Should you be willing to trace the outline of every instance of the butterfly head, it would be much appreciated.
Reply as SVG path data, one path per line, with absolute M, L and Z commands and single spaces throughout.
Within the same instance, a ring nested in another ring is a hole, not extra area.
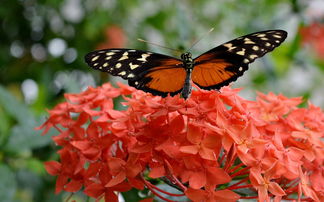
M 183 60 L 184 65 L 186 68 L 187 69 L 193 69 L 193 65 L 194 67 L 193 63 L 194 63 L 192 58 L 192 54 L 190 52 L 186 52 L 181 55 L 182 62 Z
M 189 52 L 186 52 L 181 55 L 181 59 L 185 62 L 192 62 L 193 61 L 192 56 L 193 55 Z

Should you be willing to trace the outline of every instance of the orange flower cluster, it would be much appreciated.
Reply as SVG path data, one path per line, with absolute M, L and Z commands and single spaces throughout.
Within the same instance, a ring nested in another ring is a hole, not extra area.
M 310 104 L 308 108 L 298 108 L 301 98 L 287 98 L 281 95 L 267 94 L 259 94 L 256 101 L 249 101 L 237 96 L 239 89 L 222 88 L 220 92 L 199 90 L 193 92 L 192 96 L 186 101 L 178 96 L 162 98 L 158 96 L 154 96 L 121 84 L 116 89 L 108 83 L 98 88 L 90 88 L 79 94 L 66 94 L 67 101 L 58 105 L 49 111 L 50 117 L 41 127 L 45 133 L 51 128 L 56 128 L 60 133 L 52 139 L 62 148 L 58 151 L 60 162 L 51 161 L 44 164 L 49 174 L 57 176 L 56 193 L 61 191 L 76 192 L 83 188 L 85 195 L 99 199 L 104 197 L 106 201 L 118 201 L 116 193 L 128 191 L 132 188 L 140 189 L 147 188 L 156 196 L 167 201 L 173 201 L 162 196 L 161 193 L 177 196 L 184 196 L 196 202 L 233 201 L 240 199 L 258 199 L 263 202 L 273 200 L 324 201 L 324 144 L 321 140 L 324 136 L 324 115 L 321 109 Z M 160 189 L 152 182 L 152 178 L 158 178 L 182 191 L 184 194 L 172 194 Z M 128 108 L 122 112 L 114 109 L 114 99 L 123 99 L 122 104 Z M 145 199 L 142 201 L 151 201 L 154 199 Z

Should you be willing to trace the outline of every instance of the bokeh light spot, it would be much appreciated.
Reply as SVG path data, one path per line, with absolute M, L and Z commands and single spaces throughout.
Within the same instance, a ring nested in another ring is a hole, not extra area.
M 23 81 L 21 85 L 21 89 L 24 96 L 25 101 L 27 104 L 31 104 L 37 99 L 38 93 L 38 86 L 36 82 L 34 80 L 30 79 L 27 79 Z
M 67 45 L 65 41 L 66 40 L 64 40 L 60 38 L 55 38 L 51 40 L 48 45 L 48 50 L 51 55 L 55 57 L 58 57 L 63 55 L 64 54 L 67 47 Z

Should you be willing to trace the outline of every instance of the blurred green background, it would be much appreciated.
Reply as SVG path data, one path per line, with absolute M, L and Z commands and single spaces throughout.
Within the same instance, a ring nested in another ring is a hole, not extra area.
M 245 34 L 268 29 L 283 29 L 289 32 L 288 40 L 272 53 L 253 63 L 243 77 L 239 78 L 233 87 L 244 87 L 240 94 L 247 99 L 254 99 L 257 91 L 281 93 L 287 96 L 302 96 L 319 106 L 324 106 L 324 0 L 170 0 L 37 0 L 1 0 L 0 13 L 0 172 L 0 201 L 40 201 L 64 201 L 70 193 L 54 194 L 55 178 L 45 172 L 42 162 L 58 159 L 55 146 L 51 141 L 50 135 L 56 135 L 56 131 L 50 131 L 49 135 L 43 136 L 33 129 L 46 120 L 46 110 L 63 101 L 63 93 L 80 92 L 90 85 L 94 86 L 109 81 L 117 81 L 108 75 L 90 69 L 83 61 L 83 56 L 94 49 L 120 47 L 143 49 L 176 56 L 174 52 L 137 41 L 138 37 L 172 48 L 186 50 L 198 38 L 214 27 L 214 31 L 200 41 L 191 51 L 196 56 L 220 44 Z M 125 201 L 136 201 L 139 193 L 134 191 L 124 194 Z M 73 197 L 76 201 L 89 201 L 80 192 Z

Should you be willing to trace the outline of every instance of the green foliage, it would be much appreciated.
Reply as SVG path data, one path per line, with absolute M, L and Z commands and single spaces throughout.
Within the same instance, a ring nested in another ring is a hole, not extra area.
M 139 194 L 138 190 L 134 189 L 131 190 L 127 192 L 123 193 L 122 192 L 123 197 L 125 200 L 126 201 L 140 201 L 142 199 L 139 195 Z
M 0 186 L 0 197 L 2 201 L 13 201 L 14 195 L 16 191 L 17 187 L 17 186 L 14 173 L 7 165 L 1 164 L 0 167 L 0 179 L 1 177 Z
M 36 118 L 30 111 L 27 106 L 17 101 L 10 93 L 0 86 L 0 102 L 4 109 L 6 113 L 12 117 L 18 123 L 12 127 L 9 133 L 6 144 L 2 146 L 5 150 L 10 151 L 17 153 L 30 150 L 36 148 L 42 147 L 48 145 L 50 142 L 50 135 L 44 137 L 40 136 L 40 131 L 31 130 L 40 125 L 45 119 Z

